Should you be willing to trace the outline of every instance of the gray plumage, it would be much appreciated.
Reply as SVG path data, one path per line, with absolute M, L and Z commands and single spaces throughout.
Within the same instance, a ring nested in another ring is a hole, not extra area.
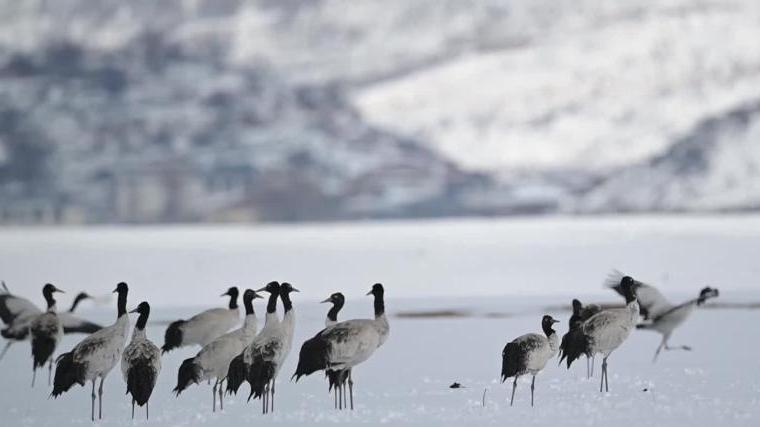
M 607 359 L 628 337 L 638 322 L 640 308 L 636 298 L 635 282 L 631 277 L 626 276 L 621 279 L 620 284 L 622 291 L 626 298 L 626 307 L 604 310 L 596 314 L 583 323 L 581 327 L 582 334 L 580 338 L 584 353 L 594 355 L 599 353 L 603 356 L 600 392 L 605 389 L 609 392 L 607 366 Z
M 73 350 L 58 357 L 54 381 L 54 385 L 51 397 L 57 397 L 68 391 L 75 384 L 83 385 L 88 381 L 92 382 L 91 407 L 91 420 L 95 420 L 95 382 L 100 377 L 100 384 L 98 390 L 98 399 L 99 403 L 98 418 L 102 418 L 102 397 L 104 380 L 116 364 L 120 361 L 125 344 L 129 325 L 129 321 L 126 309 L 128 290 L 128 285 L 122 281 L 113 292 L 118 293 L 117 310 L 117 319 L 115 323 L 90 335 L 75 346 Z
M 639 329 L 651 330 L 657 332 L 663 337 L 655 353 L 653 360 L 655 363 L 662 350 L 685 350 L 690 351 L 692 347 L 685 345 L 671 346 L 668 342 L 674 330 L 685 322 L 697 307 L 705 303 L 708 299 L 718 297 L 719 293 L 718 289 L 706 287 L 701 290 L 698 297 L 677 305 L 673 304 L 663 296 L 661 292 L 651 285 L 636 281 L 634 285 L 637 295 L 643 295 L 640 299 L 640 311 L 645 321 L 635 326 Z M 615 271 L 609 275 L 613 277 L 622 273 Z M 619 293 L 619 287 L 609 286 Z
M 132 419 L 134 419 L 134 413 L 135 403 L 139 406 L 146 406 L 146 419 L 149 419 L 149 411 L 148 402 L 151 396 L 161 369 L 161 351 L 146 335 L 145 328 L 150 312 L 150 305 L 146 302 L 142 302 L 130 313 L 139 313 L 140 315 L 134 329 L 130 342 L 123 351 L 121 362 L 121 369 L 124 380 L 127 385 L 127 394 L 132 394 Z
M 534 402 L 535 376 L 544 369 L 547 362 L 557 354 L 559 342 L 556 332 L 552 329 L 553 324 L 559 322 L 548 315 L 542 317 L 542 327 L 544 334 L 531 333 L 523 335 L 506 344 L 502 354 L 502 366 L 501 381 L 503 382 L 512 377 L 514 378 L 510 402 L 510 406 L 513 404 L 517 381 L 520 376 L 527 374 L 532 375 L 531 392 L 531 407 Z

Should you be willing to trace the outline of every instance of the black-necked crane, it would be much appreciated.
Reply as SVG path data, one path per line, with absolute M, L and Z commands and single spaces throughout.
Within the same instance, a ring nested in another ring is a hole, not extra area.
M 590 355 L 602 354 L 603 358 L 600 392 L 604 390 L 609 391 L 607 365 L 607 359 L 629 336 L 638 321 L 639 315 L 639 305 L 637 301 L 634 281 L 630 276 L 624 276 L 619 283 L 626 299 L 626 307 L 603 310 L 582 323 L 580 329 L 581 333 L 573 335 L 566 344 L 563 355 L 568 358 L 568 368 L 581 354 Z
M 347 406 L 345 389 L 348 370 L 335 370 L 327 369 L 325 373 L 328 379 L 328 392 L 334 391 L 335 403 L 335 409 L 342 409 Z M 345 303 L 345 298 L 342 293 L 338 292 L 333 294 L 328 298 L 320 302 L 333 304 L 326 316 L 325 323 L 325 328 L 335 325 L 338 321 L 338 315 Z
M 559 339 L 552 326 L 559 321 L 548 315 L 544 315 L 541 323 L 544 334 L 532 333 L 523 335 L 506 344 L 502 353 L 502 363 L 501 382 L 505 381 L 509 378 L 514 377 L 510 402 L 510 406 L 512 406 L 519 376 L 528 374 L 532 375 L 531 388 L 531 407 L 534 403 L 535 376 L 543 370 L 547 362 L 558 353 Z
M 214 379 L 212 390 L 212 412 L 216 411 L 216 397 L 218 392 L 220 403 L 220 407 L 223 411 L 223 383 L 227 376 L 230 363 L 255 338 L 257 329 L 257 321 L 253 305 L 253 300 L 260 297 L 252 290 L 248 289 L 244 292 L 243 299 L 246 315 L 242 327 L 223 335 L 205 346 L 200 351 L 195 357 L 184 360 L 178 371 L 178 381 L 174 391 L 178 397 L 189 385 L 198 383 L 202 381 Z
M 325 327 L 332 326 L 338 322 L 338 315 L 345 303 L 345 298 L 343 294 L 339 292 L 336 292 L 326 299 L 319 303 L 328 303 L 332 304 L 332 305 L 326 316 L 325 323 Z
M 229 303 L 227 308 L 215 308 L 204 311 L 186 320 L 179 320 L 172 322 L 166 330 L 162 352 L 167 352 L 180 347 L 194 345 L 205 346 L 237 326 L 239 322 L 239 309 L 237 303 L 239 292 L 237 287 L 231 287 L 220 296 L 229 296 Z
M 279 296 L 284 306 L 284 315 L 279 327 L 266 336 L 258 339 L 248 348 L 249 352 L 243 357 L 250 360 L 250 366 L 247 373 L 247 380 L 251 386 L 251 391 L 249 398 L 262 399 L 262 413 L 268 413 L 274 411 L 274 399 L 276 387 L 276 380 L 283 363 L 291 350 L 295 324 L 295 314 L 290 297 L 290 292 L 300 292 L 286 281 L 279 286 Z
M 354 408 L 353 399 L 353 382 L 351 374 L 352 368 L 369 359 L 380 346 L 386 341 L 389 334 L 389 324 L 385 313 L 384 296 L 384 287 L 377 282 L 367 295 L 374 295 L 374 319 L 357 319 L 340 322 L 323 330 L 303 344 L 300 351 L 298 365 L 293 377 L 297 381 L 302 377 L 321 370 L 348 370 L 348 380 L 351 410 Z
M 98 390 L 98 399 L 99 403 L 98 418 L 102 420 L 102 406 L 103 384 L 106 377 L 120 359 L 125 345 L 129 326 L 129 320 L 126 308 L 128 292 L 128 287 L 126 283 L 120 282 L 114 292 L 118 294 L 117 303 L 117 319 L 115 323 L 90 335 L 76 345 L 71 352 L 65 353 L 58 357 L 54 380 L 54 386 L 51 396 L 56 398 L 69 390 L 75 384 L 85 385 L 87 381 L 92 381 L 92 394 L 91 419 L 95 421 L 95 381 L 100 378 L 100 384 Z
M 130 342 L 124 349 L 121 361 L 121 368 L 124 380 L 128 386 L 126 392 L 132 396 L 132 419 L 134 419 L 135 404 L 146 407 L 146 419 L 149 419 L 149 400 L 154 388 L 161 369 L 161 351 L 152 341 L 147 338 L 145 330 L 150 313 L 150 306 L 148 302 L 141 302 L 136 309 L 129 312 L 139 314 Z
M 255 292 L 268 292 L 269 294 L 264 326 L 254 339 L 241 353 L 231 360 L 227 374 L 227 386 L 226 391 L 230 394 L 236 394 L 240 386 L 247 378 L 248 371 L 250 368 L 252 360 L 250 353 L 250 348 L 254 346 L 257 342 L 274 333 L 274 331 L 280 328 L 280 321 L 276 312 L 280 286 L 279 282 L 273 281 Z
M 1 361 L 13 343 L 29 339 L 29 329 L 32 321 L 39 315 L 43 313 L 35 304 L 25 298 L 11 294 L 6 284 L 2 281 L 2 288 L 0 295 L 0 319 L 7 326 L 0 331 L 0 335 L 8 341 L 0 354 Z M 59 312 L 58 316 L 64 326 L 64 334 L 73 333 L 90 333 L 100 328 L 100 326 L 81 319 L 72 314 L 78 303 L 76 299 L 69 312 Z
M 42 293 L 47 305 L 47 310 L 33 319 L 30 325 L 31 343 L 31 347 L 33 359 L 33 368 L 32 387 L 34 387 L 37 368 L 41 368 L 48 363 L 48 386 L 50 383 L 50 379 L 52 368 L 52 356 L 63 335 L 63 326 L 56 309 L 56 301 L 53 295 L 56 292 L 64 292 L 53 285 L 49 283 L 43 286 Z
M 559 349 L 560 359 L 560 364 L 565 358 L 564 349 L 569 341 L 573 339 L 573 334 L 581 334 L 580 326 L 589 318 L 602 310 L 600 306 L 596 304 L 583 305 L 578 299 L 572 299 L 572 307 L 573 313 L 569 320 L 569 327 L 568 331 L 562 338 Z M 593 354 L 586 354 L 587 364 L 587 378 L 593 377 L 594 359 Z
M 691 347 L 686 345 L 670 346 L 668 342 L 674 330 L 685 322 L 696 308 L 705 303 L 708 299 L 718 297 L 719 293 L 718 289 L 707 287 L 702 289 L 697 297 L 676 305 L 671 304 L 655 287 L 638 281 L 633 281 L 640 306 L 640 313 L 644 321 L 636 325 L 637 329 L 652 330 L 662 335 L 662 340 L 655 353 L 653 360 L 655 363 L 662 350 L 685 350 L 690 351 Z M 607 285 L 622 295 L 623 291 L 618 283 L 613 282 L 621 273 L 616 271 L 610 274 Z

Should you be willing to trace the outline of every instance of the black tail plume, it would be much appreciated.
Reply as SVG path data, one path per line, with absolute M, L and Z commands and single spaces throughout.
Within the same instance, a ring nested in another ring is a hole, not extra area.
M 502 365 L 501 380 L 503 383 L 507 379 L 516 375 L 525 369 L 526 362 L 525 357 L 526 357 L 525 352 L 521 351 L 518 344 L 511 342 L 504 347 L 502 355 Z
M 170 351 L 181 346 L 183 338 L 183 333 L 180 327 L 187 321 L 183 320 L 179 320 L 171 323 L 168 327 L 165 333 L 164 344 L 162 347 L 162 354 Z
M 307 376 L 317 371 L 326 369 L 328 367 L 327 358 L 329 349 L 328 342 L 319 334 L 303 343 L 299 355 L 299 359 L 296 371 L 292 377 L 297 381 L 303 376 Z
M 34 368 L 44 367 L 47 361 L 51 358 L 56 346 L 56 341 L 52 336 L 33 335 L 31 344 L 33 359 L 33 364 Z
M 590 344 L 588 336 L 583 333 L 582 328 L 576 328 L 569 331 L 563 336 L 560 347 L 561 358 L 560 359 L 560 363 L 567 358 L 567 368 L 569 369 L 572 363 L 582 355 L 591 356 Z
M 151 395 L 156 382 L 156 373 L 151 364 L 148 360 L 136 360 L 127 372 L 127 388 L 126 393 L 131 394 L 138 406 L 142 406 L 147 403 Z
M 275 370 L 275 366 L 273 362 L 259 357 L 255 357 L 248 373 L 247 380 L 251 386 L 251 390 L 248 399 L 257 399 L 263 396 L 267 384 L 274 378 Z
M 75 362 L 73 352 L 69 352 L 61 355 L 57 358 L 53 389 L 51 396 L 55 398 L 66 392 L 75 384 L 84 385 L 85 381 L 86 365 L 82 363 Z
M 184 360 L 179 369 L 177 385 L 173 390 L 177 397 L 181 392 L 185 390 L 189 385 L 197 383 L 200 381 L 200 369 L 195 363 L 195 358 L 189 358 Z
M 247 376 L 247 368 L 244 362 L 243 352 L 232 360 L 228 368 L 226 392 L 229 394 L 237 394 L 239 388 L 245 380 Z

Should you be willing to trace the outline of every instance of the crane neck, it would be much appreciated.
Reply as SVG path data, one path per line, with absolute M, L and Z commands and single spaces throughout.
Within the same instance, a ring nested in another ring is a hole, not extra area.
M 127 315 L 127 311 L 126 307 L 127 303 L 127 292 L 118 292 L 117 309 L 117 318 Z

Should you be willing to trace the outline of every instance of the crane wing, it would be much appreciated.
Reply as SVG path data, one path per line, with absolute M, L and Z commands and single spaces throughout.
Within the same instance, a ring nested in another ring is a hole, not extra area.
M 0 297 L 0 319 L 4 323 L 8 325 L 12 324 L 15 319 L 26 316 L 40 314 L 43 312 L 31 302 L 29 300 L 9 294 L 2 294 Z
M 659 316 L 670 309 L 674 306 L 662 295 L 658 289 L 653 286 L 634 279 L 636 286 L 637 299 L 639 303 L 641 316 L 646 320 L 650 320 Z M 625 274 L 617 270 L 613 270 L 608 275 L 604 283 L 606 287 L 613 289 L 622 296 L 623 292 L 620 283 Z

